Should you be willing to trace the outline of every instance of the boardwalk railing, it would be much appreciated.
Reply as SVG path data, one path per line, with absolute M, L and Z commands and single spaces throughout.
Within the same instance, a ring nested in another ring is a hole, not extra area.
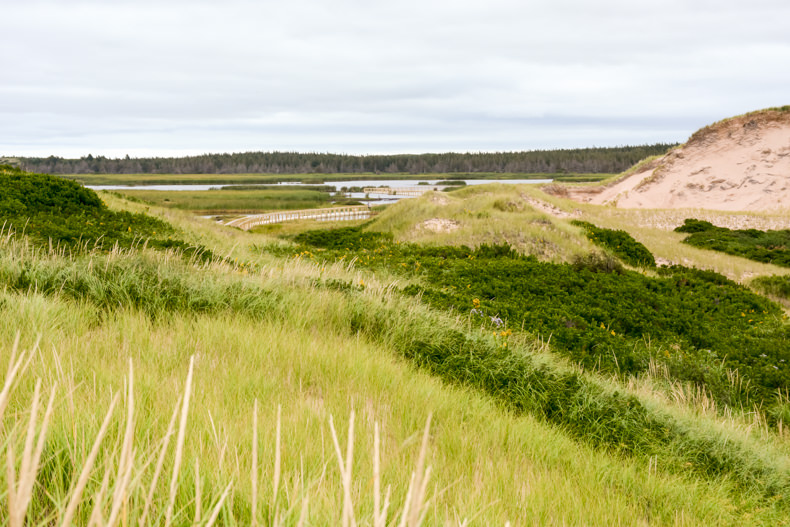
M 419 196 L 430 191 L 439 191 L 444 187 L 425 185 L 419 185 L 421 186 L 401 187 L 367 187 L 363 188 L 363 193 L 368 194 L 396 195 L 411 196 Z
M 243 230 L 248 230 L 260 225 L 276 223 L 287 221 L 306 219 L 315 219 L 321 221 L 338 221 L 369 218 L 371 211 L 367 206 L 345 206 L 343 207 L 338 207 L 319 209 L 289 210 L 279 211 L 262 214 L 252 215 L 241 217 L 226 223 L 226 226 L 231 226 L 239 228 Z

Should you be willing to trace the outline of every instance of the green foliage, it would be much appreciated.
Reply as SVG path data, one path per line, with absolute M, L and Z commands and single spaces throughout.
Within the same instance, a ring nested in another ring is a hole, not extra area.
M 148 215 L 112 211 L 107 208 L 96 193 L 72 181 L 44 174 L 32 174 L 4 165 L 0 170 L 0 225 L 26 235 L 37 244 L 58 246 L 74 251 L 98 249 L 109 250 L 114 247 L 125 248 L 144 243 L 151 247 L 161 249 L 179 249 L 188 257 L 195 256 L 202 260 L 213 259 L 213 254 L 204 248 L 192 246 L 176 238 L 176 232 L 168 223 Z
M 707 221 L 689 218 L 684 221 L 684 225 L 675 228 L 675 232 L 693 233 L 704 232 L 709 231 L 717 229 L 713 224 Z
M 642 159 L 654 155 L 666 153 L 674 145 L 654 144 L 637 146 L 484 153 L 453 153 L 356 156 L 352 155 L 285 152 L 253 152 L 230 154 L 208 154 L 192 157 L 168 158 L 109 159 L 102 156 L 67 159 L 52 156 L 45 158 L 22 158 L 21 162 L 26 169 L 43 172 L 66 174 L 130 174 L 149 173 L 172 174 L 232 174 L 268 173 L 272 174 L 403 173 L 419 174 L 436 173 L 556 173 L 562 175 L 566 173 L 614 173 L 621 172 Z
M 410 244 L 385 243 L 379 236 L 354 227 L 336 230 L 309 231 L 296 239 L 305 244 L 319 239 L 324 258 L 357 257 L 357 267 L 385 268 L 417 282 L 405 287 L 402 292 L 419 297 L 435 307 L 468 314 L 490 328 L 522 328 L 550 342 L 554 349 L 585 367 L 620 374 L 637 374 L 648 370 L 651 361 L 665 365 L 674 378 L 704 385 L 719 402 L 730 404 L 748 404 L 771 399 L 778 389 L 787 387 L 790 376 L 790 330 L 780 321 L 781 309 L 777 305 L 716 273 L 677 266 L 660 270 L 657 278 L 626 270 L 608 258 L 581 259 L 572 264 L 553 264 L 518 255 L 509 247 L 426 247 Z M 724 368 L 737 369 L 749 385 L 748 391 L 729 382 Z
M 442 180 L 437 182 L 436 185 L 439 186 L 467 186 L 467 183 L 463 180 L 459 180 L 449 179 L 447 180 Z
M 44 213 L 62 216 L 102 211 L 106 209 L 96 193 L 75 182 L 42 174 L 29 174 L 8 165 L 2 165 L 0 169 L 0 187 L 3 191 L 0 195 L 0 214 L 6 215 L 26 215 L 30 216 Z
M 783 468 L 774 466 L 735 441 L 722 441 L 681 424 L 665 413 L 653 410 L 631 394 L 610 389 L 592 377 L 533 358 L 525 348 L 509 349 L 505 330 L 492 337 L 491 333 L 465 329 L 442 316 L 423 309 L 409 310 L 405 301 L 395 298 L 387 303 L 358 294 L 361 287 L 330 278 L 323 285 L 347 295 L 346 301 L 334 304 L 334 330 L 363 335 L 396 351 L 414 364 L 453 384 L 463 385 L 487 393 L 504 408 L 516 414 L 530 414 L 559 427 L 570 436 L 599 448 L 644 459 L 660 458 L 662 469 L 681 475 L 691 473 L 710 479 L 726 477 L 739 492 L 756 493 L 787 508 L 788 473 Z M 235 280 L 213 273 L 203 273 L 173 265 L 159 265 L 153 258 L 130 251 L 125 259 L 98 257 L 95 265 L 86 265 L 85 258 L 44 260 L 0 257 L 0 286 L 22 293 L 34 288 L 39 294 L 64 297 L 92 305 L 109 314 L 116 310 L 139 309 L 155 320 L 175 314 L 204 313 L 229 313 L 271 322 L 289 321 L 289 310 L 304 311 L 304 296 L 313 290 L 282 291 L 265 288 L 254 282 Z M 507 247 L 497 246 L 478 249 L 433 247 L 420 255 L 449 263 L 454 260 L 480 263 L 539 264 L 533 259 L 520 257 Z
M 596 272 L 622 274 L 624 269 L 621 263 L 614 257 L 607 255 L 601 255 L 594 253 L 583 255 L 575 257 L 572 264 L 574 269 L 578 272 L 585 270 Z
M 678 232 L 691 233 L 682 242 L 703 249 L 714 250 L 737 256 L 743 257 L 760 262 L 773 264 L 785 267 L 790 267 L 790 230 L 776 230 L 762 231 L 754 229 L 734 230 L 715 226 L 708 222 L 689 218 L 685 220 L 684 225 L 674 229 Z
M 388 233 L 366 232 L 361 230 L 361 227 L 346 227 L 344 228 L 329 230 L 314 230 L 306 231 L 297 235 L 294 240 L 299 243 L 330 250 L 351 250 L 372 249 L 384 242 L 392 241 L 392 235 Z
M 583 228 L 586 232 L 588 239 L 595 244 L 608 250 L 629 265 L 636 267 L 655 267 L 655 261 L 651 252 L 642 244 L 636 241 L 631 235 L 624 231 L 600 228 L 590 223 L 578 220 L 574 220 L 572 224 Z
M 774 275 L 772 276 L 761 276 L 756 278 L 751 281 L 752 286 L 759 291 L 765 294 L 781 298 L 786 300 L 790 299 L 790 275 Z

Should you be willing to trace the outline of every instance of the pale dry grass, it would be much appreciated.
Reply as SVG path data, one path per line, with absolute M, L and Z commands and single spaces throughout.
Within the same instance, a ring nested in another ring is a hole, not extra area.
M 591 244 L 565 221 L 548 214 L 534 204 L 536 190 L 535 185 L 515 185 L 492 184 L 488 185 L 477 185 L 443 195 L 444 200 L 431 199 L 430 195 L 402 201 L 389 207 L 374 220 L 370 229 L 394 233 L 395 240 L 435 245 L 459 245 L 506 244 L 525 254 L 534 255 L 543 260 L 570 261 L 573 257 L 593 250 Z M 433 220 L 450 220 L 458 227 L 450 232 L 435 232 L 420 227 L 424 222 Z M 572 217 L 575 213 L 575 209 L 557 208 Z M 544 201 L 552 207 L 557 201 L 551 197 Z
M 461 524 L 466 517 L 478 524 L 503 524 L 508 518 L 519 524 L 611 524 L 619 518 L 639 518 L 639 500 L 658 495 L 662 504 L 653 513 L 666 520 L 669 509 L 684 511 L 684 524 L 729 523 L 735 518 L 713 503 L 729 503 L 727 488 L 658 472 L 650 481 L 643 479 L 640 463 L 588 449 L 532 418 L 503 414 L 497 406 L 470 392 L 449 388 L 391 359 L 391 351 L 372 347 L 355 337 L 338 337 L 321 326 L 323 319 L 338 310 L 336 295 L 315 291 L 314 303 L 323 307 L 285 325 L 208 317 L 155 324 L 129 312 L 94 328 L 91 320 L 45 324 L 84 309 L 49 301 L 43 304 L 34 298 L 15 303 L 20 314 L 8 318 L 13 323 L 36 313 L 45 326 L 41 349 L 60 347 L 59 360 L 45 360 L 37 353 L 29 368 L 47 380 L 51 363 L 63 363 L 63 374 L 56 373 L 44 383 L 55 382 L 74 397 L 74 418 L 68 404 L 56 408 L 55 437 L 80 470 L 98 433 L 89 416 L 107 411 L 114 376 L 128 369 L 129 356 L 134 361 L 135 425 L 135 470 L 129 489 L 128 523 L 163 524 L 184 393 L 183 375 L 191 353 L 195 354 L 192 398 L 174 515 L 205 525 L 218 509 L 217 522 L 252 524 L 253 439 L 259 440 L 263 455 L 257 455 L 259 524 L 341 524 L 348 468 L 353 466 L 351 497 L 353 517 L 358 525 L 371 525 L 386 512 L 387 525 L 400 523 L 406 503 L 427 495 L 424 524 Z M 82 501 L 105 496 L 102 518 L 109 517 L 128 414 L 117 416 L 119 398 Z M 353 461 L 348 463 L 348 443 L 338 440 L 339 458 L 327 420 L 356 408 L 353 428 L 348 418 L 335 428 L 354 429 Z M 422 443 L 412 431 L 426 420 L 426 407 L 433 412 L 428 453 L 419 472 Z M 254 399 L 283 402 L 288 414 L 270 403 L 255 411 Z M 33 382 L 23 382 L 26 392 L 33 393 Z M 216 508 L 231 481 L 223 506 Z M 141 523 L 143 508 L 148 507 L 147 519 Z M 67 496 L 68 488 L 51 494 Z M 268 478 L 268 492 L 259 484 Z
M 699 481 L 665 473 L 659 459 L 647 465 L 590 449 L 532 418 L 508 415 L 483 397 L 439 383 L 392 359 L 396 352 L 364 341 L 359 335 L 337 334 L 346 297 L 310 285 L 316 276 L 366 281 L 359 294 L 370 299 L 392 298 L 392 284 L 359 271 L 351 260 L 325 266 L 304 257 L 286 261 L 260 261 L 254 270 L 227 260 L 189 267 L 189 273 L 222 274 L 284 292 L 282 313 L 270 321 L 226 316 L 176 317 L 156 322 L 123 310 L 106 317 L 88 305 L 30 294 L 0 293 L 0 305 L 8 323 L 20 326 L 26 339 L 42 334 L 42 346 L 25 360 L 47 386 L 61 385 L 66 401 L 53 418 L 53 434 L 76 468 L 92 466 L 79 502 L 95 504 L 74 517 L 102 526 L 112 517 L 121 524 L 165 523 L 177 471 L 172 523 L 275 524 L 397 524 L 416 520 L 428 524 L 466 524 L 464 518 L 475 518 L 482 524 L 501 524 L 509 518 L 522 524 L 747 524 L 734 507 L 757 510 L 762 502 L 734 503 L 728 482 Z M 660 401 L 668 391 L 644 392 L 662 410 L 720 420 L 703 396 L 680 387 L 668 406 Z M 51 490 L 56 511 L 35 515 L 58 524 L 77 487 Z M 349 415 L 352 408 L 361 409 L 358 419 L 350 416 L 344 457 L 331 415 Z M 417 438 L 408 435 L 425 422 L 425 410 L 434 411 L 434 426 L 425 429 L 419 455 L 406 454 Z M 15 405 L 15 419 L 35 389 L 32 382 L 17 375 L 12 385 L 25 388 Z M 164 268 L 184 265 L 177 254 L 155 253 L 147 255 Z M 400 300 L 400 317 L 418 318 L 427 314 L 425 309 Z M 281 406 L 265 405 L 261 429 L 257 399 L 283 402 L 288 410 L 283 428 Z M 24 251 L 8 258 L 62 258 L 55 249 L 47 253 Z M 181 377 L 188 357 L 193 356 L 196 370 L 186 390 Z M 102 265 L 131 255 L 118 250 L 106 258 L 93 258 L 88 265 Z M 175 436 L 186 430 L 179 463 L 171 443 Z M 246 239 L 228 254 L 256 254 Z M 261 499 L 260 480 L 271 480 L 271 500 Z M 104 423 L 96 432 L 93 420 L 111 399 Z M 117 418 L 113 411 L 125 400 L 126 419 Z M 114 387 L 127 370 L 125 390 Z M 135 428 L 133 443 L 126 440 L 130 422 Z M 52 349 L 52 359 L 43 360 L 41 349 Z M 135 366 L 134 383 L 128 366 L 130 356 Z M 261 463 L 258 446 L 270 454 Z M 326 470 L 335 457 L 339 471 Z M 429 475 L 437 481 L 431 495 Z M 335 436 L 326 446 L 324 432 Z M 38 487 L 52 489 L 49 479 Z M 99 445 L 96 457 L 86 453 Z M 424 455 L 427 436 L 432 447 Z M 356 434 L 357 425 L 369 433 Z M 382 480 L 391 484 L 382 492 Z M 0 334 L 9 340 L 7 327 Z
M 136 422 L 133 364 L 130 359 L 128 376 L 124 379 L 126 413 L 121 441 L 112 446 L 104 444 L 109 432 L 116 423 L 115 410 L 121 400 L 121 392 L 114 393 L 101 425 L 73 485 L 67 489 L 67 502 L 50 513 L 53 522 L 62 527 L 83 523 L 87 507 L 90 511 L 86 525 L 104 527 L 130 524 L 149 525 L 155 519 L 148 514 L 156 503 L 155 494 L 174 425 L 178 420 L 178 429 L 167 500 L 164 509 L 164 525 L 184 524 L 184 510 L 175 510 L 176 498 L 181 486 L 185 439 L 189 430 L 188 416 L 193 388 L 194 356 L 191 356 L 184 388 L 177 402 L 152 474 L 148 492 L 142 493 L 151 459 L 134 446 Z M 5 489 L 7 520 L 9 527 L 20 527 L 28 524 L 27 513 L 37 485 L 47 485 L 46 481 L 37 481 L 48 428 L 52 419 L 58 386 L 52 385 L 44 414 L 40 417 L 41 379 L 36 380 L 29 413 L 21 462 L 15 458 L 16 424 L 3 419 L 3 413 L 39 348 L 18 353 L 19 337 L 17 333 L 0 399 L 0 420 L 3 424 L 6 461 Z M 417 463 L 404 504 L 400 510 L 401 527 L 419 527 L 424 522 L 430 500 L 426 499 L 430 469 L 425 467 L 429 441 L 430 416 L 425 428 Z M 345 526 L 357 526 L 355 507 L 352 501 L 354 429 L 354 414 L 352 410 L 349 425 L 346 456 L 343 460 L 331 414 L 329 424 L 339 462 L 343 489 L 341 524 Z M 270 525 L 283 525 L 291 510 L 281 510 L 278 500 L 281 474 L 281 414 L 278 406 L 271 505 L 272 516 L 265 520 Z M 234 490 L 234 481 L 229 481 L 211 507 L 211 512 L 204 520 L 201 515 L 202 498 L 200 487 L 199 466 L 196 458 L 194 497 L 195 511 L 193 524 L 209 527 L 217 522 L 225 502 Z M 379 461 L 380 457 L 378 427 L 377 422 L 374 448 L 375 464 L 375 525 L 387 525 L 390 502 L 389 488 L 381 509 Z M 309 513 L 309 494 L 302 497 L 298 525 L 303 525 Z M 252 525 L 258 525 L 257 490 L 255 485 L 250 516 Z M 254 456 L 252 480 L 258 483 L 257 442 L 253 447 Z M 253 439 L 258 440 L 257 400 L 255 401 Z M 90 480 L 103 482 L 98 488 L 86 493 Z M 103 456 L 106 460 L 103 466 L 96 461 Z M 115 469 L 109 459 L 117 459 Z M 65 387 L 74 392 L 76 386 Z

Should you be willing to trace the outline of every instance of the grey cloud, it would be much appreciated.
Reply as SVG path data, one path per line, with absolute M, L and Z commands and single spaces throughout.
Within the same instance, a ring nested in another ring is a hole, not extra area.
M 610 0 L 593 3 L 567 0 L 551 2 L 406 0 L 399 2 L 359 1 L 223 2 L 44 2 L 31 1 L 2 6 L 12 24 L 0 36 L 2 70 L 12 72 L 0 84 L 0 154 L 55 153 L 79 147 L 94 154 L 121 148 L 204 151 L 287 148 L 348 151 L 503 150 L 684 140 L 695 128 L 726 116 L 781 103 L 790 82 L 790 39 L 786 28 L 790 7 L 786 2 L 682 2 L 643 3 Z

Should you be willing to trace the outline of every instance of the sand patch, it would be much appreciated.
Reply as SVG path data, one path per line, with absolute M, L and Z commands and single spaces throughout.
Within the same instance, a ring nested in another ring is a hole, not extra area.
M 433 218 L 424 221 L 417 225 L 417 230 L 426 230 L 435 233 L 447 233 L 452 232 L 460 228 L 460 222 L 455 220 L 439 218 Z
M 662 210 L 650 211 L 623 217 L 627 221 L 639 226 L 671 231 L 682 225 L 687 218 L 693 218 L 709 222 L 717 226 L 735 230 L 751 229 L 764 230 L 780 230 L 790 228 L 790 218 L 781 215 L 771 216 L 766 216 L 747 214 L 725 214 L 703 209 L 696 209 L 680 210 Z
M 580 217 L 582 214 L 580 210 L 576 210 L 572 212 L 565 211 L 554 205 L 521 193 L 522 199 L 533 208 L 540 211 L 555 217 L 562 218 Z
M 449 204 L 449 198 L 445 195 L 439 192 L 431 192 L 428 199 L 431 203 L 443 206 Z
M 766 110 L 716 123 L 695 133 L 686 144 L 673 150 L 652 164 L 607 187 L 598 187 L 594 192 L 590 189 L 568 189 L 569 197 L 584 202 L 628 208 L 659 208 L 663 209 L 692 208 L 729 211 L 769 211 L 790 210 L 790 112 Z

